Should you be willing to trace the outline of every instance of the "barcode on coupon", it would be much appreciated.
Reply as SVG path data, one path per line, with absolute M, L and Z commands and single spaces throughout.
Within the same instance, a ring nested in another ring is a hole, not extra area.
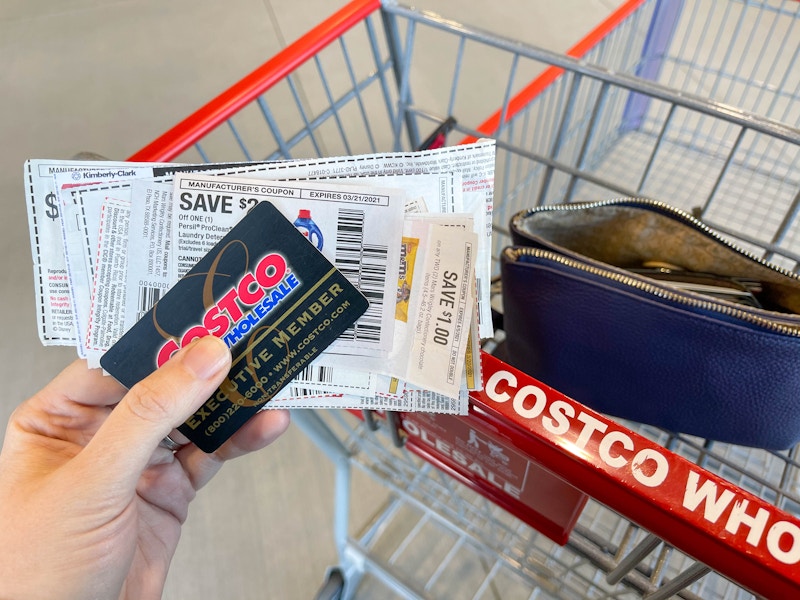
M 141 319 L 147 311 L 149 311 L 152 307 L 160 298 L 163 294 L 164 290 L 160 288 L 141 286 L 139 289 L 139 295 L 137 315 L 137 320 Z
M 388 254 L 388 246 L 364 244 L 364 230 L 365 212 L 361 210 L 340 208 L 338 212 L 337 225 L 337 239 L 335 251 L 335 265 L 355 287 L 359 289 L 369 302 L 369 307 L 353 326 L 342 334 L 343 338 L 355 341 L 380 342 L 381 320 L 384 303 L 384 287 L 386 279 Z
M 334 395 L 329 392 L 323 390 L 291 385 L 285 388 L 281 395 L 285 397 L 294 398 L 327 396 Z
M 324 383 L 332 383 L 334 373 L 333 368 L 326 366 L 321 366 L 309 365 L 301 370 L 297 376 L 297 380 L 309 382 Z

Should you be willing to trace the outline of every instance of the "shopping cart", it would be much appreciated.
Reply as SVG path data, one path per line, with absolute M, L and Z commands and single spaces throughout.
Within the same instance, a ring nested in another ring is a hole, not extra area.
M 132 160 L 230 161 L 414 150 L 442 124 L 448 123 L 450 142 L 492 137 L 497 143 L 494 219 L 494 257 L 510 241 L 505 228 L 511 213 L 539 204 L 625 196 L 651 197 L 690 211 L 749 250 L 796 272 L 800 266 L 800 69 L 800 3 L 792 1 L 630 0 L 567 54 L 557 54 L 387 1 L 355 0 L 135 155 Z M 401 414 L 297 413 L 293 420 L 325 451 L 336 467 L 335 529 L 340 565 L 331 571 L 319 597 L 576 598 L 668 597 L 703 598 L 800 597 L 800 463 L 798 449 L 776 452 L 716 443 L 633 423 L 620 424 L 585 412 L 619 437 L 660 457 L 694 483 L 692 495 L 681 489 L 648 495 L 628 470 L 611 468 L 598 447 L 570 448 L 546 430 L 518 421 L 487 393 L 472 395 L 473 414 L 459 425 L 494 434 L 507 456 L 512 453 L 575 487 L 571 516 L 554 529 L 487 483 L 487 476 L 447 461 L 447 441 L 426 445 L 420 422 Z M 387 498 L 364 528 L 356 530 L 350 515 L 351 472 L 360 469 L 387 490 Z M 506 367 L 484 354 L 485 374 L 508 373 Z M 701 503 L 698 489 L 714 492 Z

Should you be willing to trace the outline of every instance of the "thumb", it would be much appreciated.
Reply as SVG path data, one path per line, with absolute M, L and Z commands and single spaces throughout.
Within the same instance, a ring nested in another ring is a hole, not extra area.
M 161 440 L 197 410 L 213 393 L 230 369 L 231 355 L 224 341 L 210 335 L 194 341 L 177 353 L 159 369 L 132 387 L 110 414 L 107 419 L 78 457 L 93 466 L 90 472 L 122 485 L 122 489 L 133 490 L 153 453 Z

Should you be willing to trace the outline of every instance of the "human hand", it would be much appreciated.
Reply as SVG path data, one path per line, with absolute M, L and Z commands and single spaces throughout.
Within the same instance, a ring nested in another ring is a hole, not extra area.
M 225 461 L 267 446 L 289 426 L 287 411 L 260 411 L 213 454 L 206 454 L 190 443 L 173 454 L 158 443 L 208 399 L 229 371 L 231 356 L 223 341 L 207 335 L 178 352 L 166 364 L 127 392 L 118 382 L 86 367 L 84 360 L 74 362 L 43 389 L 17 408 L 10 419 L 0 459 L 0 598 L 160 598 L 167 572 L 194 494 L 213 477 Z

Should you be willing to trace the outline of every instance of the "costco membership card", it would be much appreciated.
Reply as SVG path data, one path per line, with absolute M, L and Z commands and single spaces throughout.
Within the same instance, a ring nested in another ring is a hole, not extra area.
M 260 202 L 101 358 L 102 367 L 129 388 L 165 363 L 173 353 L 196 338 L 211 334 L 224 340 L 232 352 L 232 369 L 214 395 L 178 429 L 205 452 L 213 452 L 284 387 L 305 366 L 316 357 L 366 311 L 369 302 L 270 202 Z

